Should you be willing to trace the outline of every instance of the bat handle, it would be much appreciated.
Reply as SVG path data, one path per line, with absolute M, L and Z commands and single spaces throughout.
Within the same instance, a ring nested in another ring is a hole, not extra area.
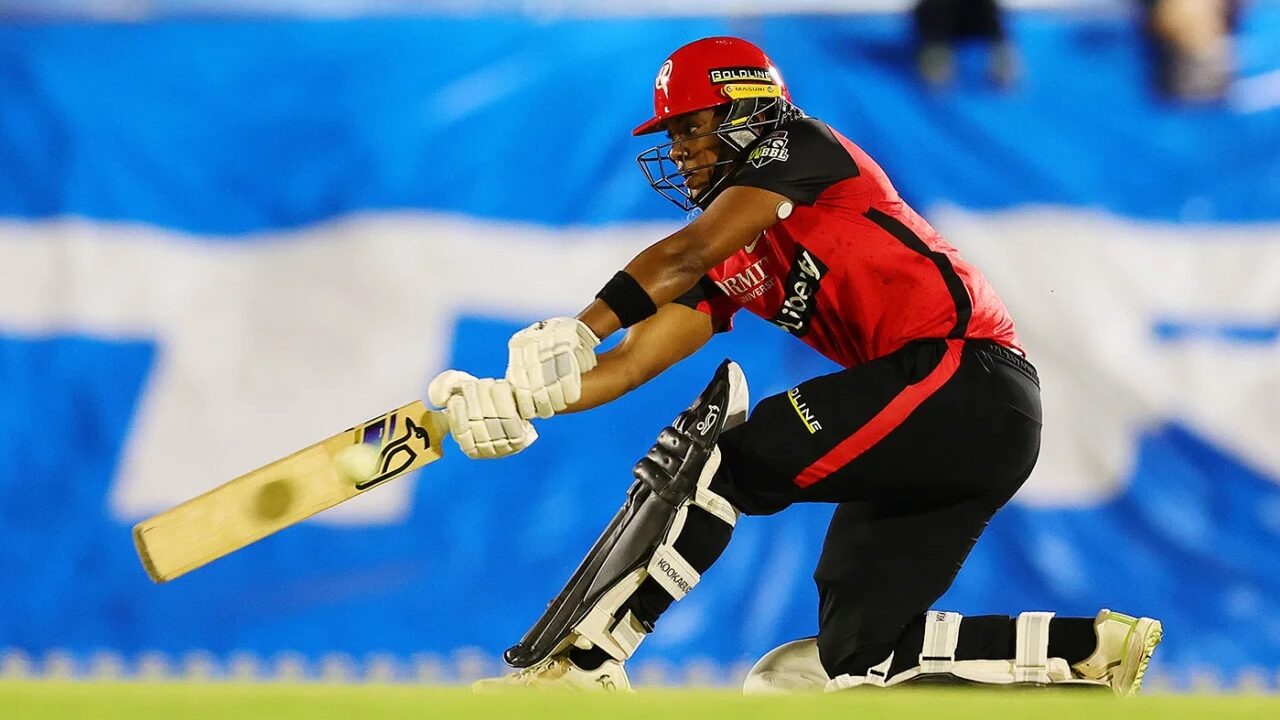
M 428 420 L 432 425 L 432 434 L 442 438 L 450 433 L 449 420 L 447 410 L 431 410 L 428 415 Z

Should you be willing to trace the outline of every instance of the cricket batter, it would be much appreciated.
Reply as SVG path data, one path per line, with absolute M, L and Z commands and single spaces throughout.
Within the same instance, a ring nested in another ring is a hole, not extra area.
M 655 115 L 634 130 L 635 135 L 665 132 L 668 139 L 638 156 L 651 186 L 684 209 L 701 211 L 686 227 L 646 248 L 612 278 L 578 316 L 541 321 L 511 338 L 506 379 L 479 379 L 450 369 L 431 382 L 430 399 L 450 412 L 453 437 L 470 457 L 500 457 L 521 451 L 537 438 L 529 420 L 596 407 L 634 389 L 702 347 L 743 308 L 764 318 L 845 368 L 761 401 L 748 418 L 747 384 L 738 366 L 726 360 L 701 396 L 665 430 L 636 469 L 626 502 L 543 617 L 504 657 L 519 671 L 481 685 L 630 689 L 624 666 L 668 606 L 689 592 L 726 547 L 739 515 L 772 515 L 797 502 L 837 503 L 814 576 L 819 593 L 818 636 L 786 644 L 762 658 L 747 681 L 747 691 L 894 685 L 914 681 L 1108 685 L 1119 695 L 1135 694 L 1162 631 L 1159 621 L 1102 610 L 1095 618 L 1057 618 L 1047 612 L 975 617 L 932 611 L 989 521 L 1030 476 L 1040 450 L 1041 410 L 1037 373 L 1019 345 L 1011 316 L 987 280 L 901 198 L 877 163 L 849 139 L 794 105 L 781 75 L 761 49 L 739 38 L 713 36 L 680 47 L 659 67 L 654 88 Z M 596 356 L 599 341 L 624 328 L 627 335 L 613 350 Z

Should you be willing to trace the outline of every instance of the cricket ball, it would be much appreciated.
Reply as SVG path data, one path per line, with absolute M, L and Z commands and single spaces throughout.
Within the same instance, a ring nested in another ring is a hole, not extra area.
M 377 449 L 370 445 L 364 444 L 358 444 L 347 447 L 336 453 L 333 459 L 334 467 L 341 477 L 355 484 L 362 483 L 374 477 L 377 471 L 379 455 Z

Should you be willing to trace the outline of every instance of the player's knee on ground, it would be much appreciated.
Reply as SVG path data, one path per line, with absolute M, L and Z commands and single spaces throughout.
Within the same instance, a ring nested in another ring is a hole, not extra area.
M 1004 616 L 985 616 L 966 619 L 958 613 L 928 612 L 904 632 L 896 647 L 864 671 L 829 677 L 819 657 L 821 639 L 810 638 L 789 642 L 767 653 L 751 670 L 742 686 L 745 694 L 767 694 L 822 690 L 834 691 L 857 687 L 890 687 L 912 683 L 1009 686 L 1026 685 L 1066 685 L 1103 690 L 1110 686 L 1118 693 L 1130 695 L 1141 681 L 1141 673 L 1160 634 L 1159 622 L 1122 616 L 1114 625 L 1151 626 L 1143 642 L 1115 641 L 1116 648 L 1094 648 L 1075 636 L 1087 631 L 1092 637 L 1094 626 L 1102 624 L 1112 615 L 1105 609 L 1096 620 L 1075 617 L 1052 621 L 1053 613 L 1024 613 L 1015 620 Z M 1104 673 L 1079 671 L 1091 663 L 1100 664 L 1114 657 L 1132 666 L 1131 671 L 1113 678 Z M 1061 637 L 1051 644 L 1050 630 Z
M 788 642 L 768 652 L 753 665 L 744 681 L 742 693 L 752 695 L 783 694 L 801 692 L 822 692 L 830 679 L 819 658 L 816 637 L 810 637 Z
M 1017 619 L 1012 657 L 996 659 L 957 659 L 963 616 L 958 613 L 931 611 L 925 614 L 922 640 L 908 648 L 900 646 L 864 673 L 835 675 L 827 686 L 828 692 L 866 686 L 889 687 L 913 683 L 989 685 L 999 686 L 1076 684 L 1105 689 L 1108 684 L 1094 680 L 1080 680 L 1066 659 L 1049 655 L 1050 622 L 1054 612 L 1023 612 Z M 900 653 L 909 653 L 912 657 L 906 668 L 894 657 Z

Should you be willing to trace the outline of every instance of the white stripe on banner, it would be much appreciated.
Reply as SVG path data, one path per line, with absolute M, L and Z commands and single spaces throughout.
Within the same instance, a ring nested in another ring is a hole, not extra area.
M 522 320 L 576 312 L 621 265 L 671 228 L 638 227 L 606 231 L 546 229 L 409 214 L 359 215 L 300 231 L 220 244 L 144 226 L 63 221 L 34 223 L 0 222 L 0 332 L 39 336 L 78 332 L 98 337 L 156 340 L 160 347 L 110 499 L 113 514 L 122 521 L 138 520 L 357 422 L 424 395 L 431 369 L 442 369 L 459 312 Z M 412 483 L 394 483 L 322 515 L 327 523 L 397 522 L 407 510 Z M 505 347 L 494 347 L 495 367 L 505 367 Z
M 1242 113 L 1257 113 L 1280 108 L 1280 69 L 1255 76 L 1237 79 L 1232 85 L 1229 94 L 1229 100 L 1233 108 Z
M 1280 315 L 1280 225 L 1237 226 L 1141 223 L 1074 209 L 1040 207 L 982 215 L 944 206 L 929 214 L 941 231 L 986 273 L 1012 311 L 1028 353 L 1041 372 L 1045 413 L 1044 441 L 1040 463 L 1018 500 L 1039 505 L 1083 505 L 1110 498 L 1131 473 L 1137 433 L 1167 419 L 1179 419 L 1247 463 L 1280 481 L 1280 381 L 1280 342 L 1238 342 L 1211 329 L 1228 325 L 1276 329 Z M 1206 332 L 1190 331 L 1176 341 L 1162 340 L 1154 329 L 1162 320 Z
M 356 422 L 421 395 L 426 379 L 448 358 L 455 317 L 467 314 L 524 320 L 576 311 L 620 265 L 672 228 L 659 226 L 614 226 L 606 229 L 548 228 L 406 213 L 359 215 L 319 226 L 230 242 L 215 242 L 149 227 L 68 220 L 36 223 L 0 222 L 0 331 L 40 337 L 66 333 L 156 341 L 159 349 L 111 495 L 113 514 L 124 522 L 145 516 Z M 1243 461 L 1280 480 L 1280 405 L 1266 399 L 1280 396 L 1280 274 L 1280 226 L 1209 226 L 1149 224 L 1068 209 L 1042 208 L 979 214 L 943 207 L 930 214 L 945 234 L 985 272 L 1010 306 L 1031 358 L 1041 370 L 1045 399 L 1045 436 L 1041 462 L 1018 502 L 1060 506 L 1091 505 L 1111 497 L 1131 474 L 1138 433 L 1168 419 L 1179 419 Z M 397 483 L 323 516 L 328 523 L 393 523 L 406 512 L 412 483 Z M 1218 327 L 1264 328 L 1254 340 L 1237 341 Z M 495 371 L 504 365 L 503 348 L 493 348 Z M 1161 322 L 1184 330 L 1160 335 Z

